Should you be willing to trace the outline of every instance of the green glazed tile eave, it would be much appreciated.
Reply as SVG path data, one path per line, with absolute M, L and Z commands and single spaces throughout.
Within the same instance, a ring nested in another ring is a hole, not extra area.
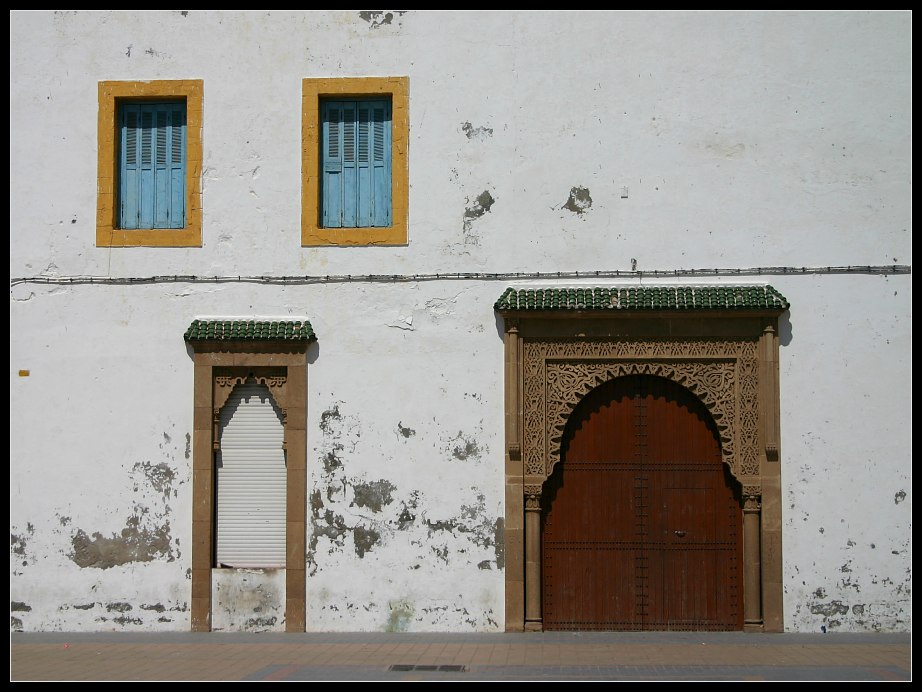
M 788 310 L 789 303 L 780 292 L 770 286 L 670 286 L 617 288 L 603 287 L 506 289 L 494 305 L 494 309 L 500 311 L 537 311 L 560 310 L 601 311 L 646 310 L 687 310 L 692 311 L 715 310 Z
M 194 320 L 183 336 L 186 341 L 314 341 L 317 339 L 309 321 L 305 320 L 297 321 L 217 320 Z

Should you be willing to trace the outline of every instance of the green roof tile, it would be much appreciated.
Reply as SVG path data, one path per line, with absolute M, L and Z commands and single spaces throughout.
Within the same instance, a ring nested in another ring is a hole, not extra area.
M 596 311 L 653 310 L 787 310 L 790 303 L 772 286 L 728 285 L 723 286 L 711 286 L 607 287 L 524 289 L 507 288 L 494 305 L 494 309 L 500 311 L 547 311 L 551 310 Z
M 194 320 L 183 336 L 186 341 L 313 341 L 317 339 L 309 321 L 269 321 L 247 320 Z

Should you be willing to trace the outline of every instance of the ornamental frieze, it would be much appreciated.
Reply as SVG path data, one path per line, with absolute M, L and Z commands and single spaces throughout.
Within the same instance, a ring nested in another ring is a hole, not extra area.
M 524 344 L 524 452 L 526 474 L 548 477 L 560 459 L 564 429 L 572 411 L 590 391 L 610 380 L 629 375 L 653 375 L 668 379 L 686 388 L 703 402 L 716 424 L 720 438 L 722 458 L 736 477 L 759 475 L 759 438 L 758 366 L 755 341 L 711 340 L 677 341 L 667 340 L 618 341 L 526 340 Z

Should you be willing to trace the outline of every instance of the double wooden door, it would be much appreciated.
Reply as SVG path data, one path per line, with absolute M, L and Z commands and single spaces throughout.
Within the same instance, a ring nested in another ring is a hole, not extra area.
M 742 628 L 742 574 L 741 507 L 738 485 L 722 462 L 718 432 L 705 406 L 686 389 L 665 378 L 644 375 L 617 378 L 591 391 L 572 413 L 564 435 L 561 460 L 545 486 L 542 523 L 542 595 L 544 628 L 554 630 L 736 630 Z

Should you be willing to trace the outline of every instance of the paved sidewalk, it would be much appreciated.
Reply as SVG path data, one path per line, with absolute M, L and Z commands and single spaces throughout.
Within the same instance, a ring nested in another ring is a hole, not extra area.
M 705 633 L 495 633 L 473 634 L 421 633 L 11 633 L 11 681 L 504 681 L 911 681 L 911 633 L 754 634 L 737 632 Z

